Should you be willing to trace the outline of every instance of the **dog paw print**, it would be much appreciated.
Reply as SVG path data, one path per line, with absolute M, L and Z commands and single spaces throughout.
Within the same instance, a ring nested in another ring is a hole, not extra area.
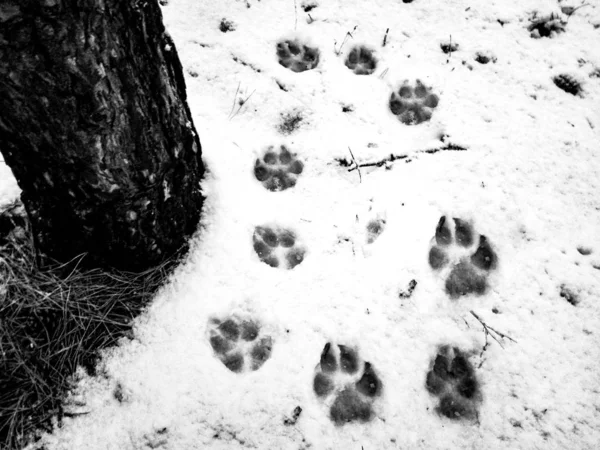
M 488 239 L 481 234 L 477 241 L 472 225 L 461 219 L 455 218 L 451 221 L 445 216 L 441 216 L 436 229 L 434 241 L 429 253 L 429 265 L 433 270 L 438 271 L 445 269 L 450 269 L 446 279 L 445 286 L 446 293 L 453 299 L 473 293 L 480 295 L 486 293 L 488 285 L 487 281 L 489 273 L 496 268 L 498 259 Z
M 348 54 L 345 63 L 345 65 L 357 75 L 370 75 L 375 71 L 377 64 L 375 57 L 372 50 L 364 46 L 355 46 Z
M 270 358 L 273 344 L 272 337 L 261 333 L 261 326 L 257 321 L 250 319 L 241 319 L 232 315 L 224 320 L 212 319 L 209 324 L 209 342 L 216 355 L 230 371 L 237 373 L 248 371 L 256 371 Z
M 286 68 L 295 72 L 302 72 L 313 69 L 318 65 L 319 59 L 319 53 L 318 49 L 303 44 L 298 40 L 286 40 L 278 43 L 277 46 L 277 55 L 279 59 L 279 64 Z
M 306 251 L 304 247 L 299 243 L 297 235 L 291 230 L 279 227 L 261 226 L 256 226 L 253 236 L 253 243 L 254 249 L 260 260 L 271 267 L 289 269 L 293 269 L 303 261 Z
M 356 350 L 344 345 L 334 345 L 328 342 L 322 351 L 320 361 L 317 367 L 313 382 L 313 389 L 316 396 L 327 403 L 329 410 L 329 417 L 335 425 L 343 425 L 347 423 L 356 421 L 365 423 L 371 421 L 374 415 L 373 406 L 375 400 L 382 392 L 382 383 L 373 366 L 369 362 L 361 361 Z
M 566 92 L 575 96 L 580 95 L 583 91 L 582 85 L 577 79 L 572 76 L 568 74 L 561 74 L 552 78 L 555 85 L 562 90 Z
M 530 19 L 530 23 L 527 28 L 530 33 L 530 36 L 535 39 L 545 38 L 553 38 L 565 31 L 566 23 L 558 14 L 553 13 L 547 16 L 540 16 L 535 12 Z
M 436 408 L 438 413 L 451 419 L 470 419 L 477 416 L 477 406 L 481 396 L 478 380 L 475 375 L 475 370 L 464 354 L 457 347 L 441 346 L 432 362 L 432 366 L 426 377 L 426 387 L 430 394 L 438 398 L 440 402 Z
M 295 186 L 299 175 L 303 172 L 304 166 L 302 162 L 293 154 L 289 150 L 286 146 L 282 145 L 277 149 L 273 146 L 269 146 L 261 157 L 256 160 L 254 168 L 254 174 L 257 180 L 262 183 L 265 188 L 271 191 L 281 191 L 289 188 Z
M 398 91 L 392 93 L 389 102 L 389 107 L 392 113 L 397 116 L 400 121 L 407 125 L 416 125 L 430 120 L 434 109 L 437 107 L 439 100 L 438 96 L 432 93 L 430 88 L 426 87 L 420 80 L 416 80 L 416 84 L 412 85 L 405 81 Z

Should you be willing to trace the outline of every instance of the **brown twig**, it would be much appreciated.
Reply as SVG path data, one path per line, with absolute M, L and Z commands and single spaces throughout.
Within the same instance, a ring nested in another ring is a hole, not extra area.
M 389 34 L 389 28 L 387 28 L 384 36 L 383 41 L 382 47 L 385 47 L 387 42 L 388 32 Z

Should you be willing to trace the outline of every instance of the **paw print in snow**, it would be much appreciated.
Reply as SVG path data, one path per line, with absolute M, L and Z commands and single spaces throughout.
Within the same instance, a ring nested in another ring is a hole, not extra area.
M 327 343 L 323 349 L 313 382 L 313 389 L 317 397 L 328 403 L 330 419 L 337 425 L 343 425 L 352 421 L 367 422 L 374 417 L 373 404 L 376 398 L 381 394 L 382 384 L 372 365 L 368 362 L 360 361 L 357 352 L 353 349 L 344 345 L 334 345 Z
M 530 23 L 527 28 L 532 38 L 538 39 L 543 37 L 552 38 L 565 31 L 566 23 L 559 15 L 553 13 L 548 16 L 539 16 L 536 11 L 530 19 Z
M 372 50 L 364 46 L 355 46 L 349 53 L 346 60 L 345 65 L 357 75 L 368 75 L 373 73 L 376 69 L 377 63 Z
M 481 396 L 479 386 L 474 369 L 464 354 L 457 347 L 442 346 L 432 363 L 432 367 L 427 374 L 426 381 L 426 388 L 433 395 L 439 398 L 439 404 L 436 409 L 441 414 L 451 419 L 469 419 L 477 416 L 477 405 Z
M 367 244 L 372 244 L 383 232 L 385 228 L 386 223 L 385 219 L 381 217 L 377 217 L 369 221 L 367 225 Z
M 446 268 L 450 268 L 450 272 L 447 276 L 445 284 L 446 293 L 452 298 L 457 298 L 461 296 L 473 293 L 481 295 L 487 291 L 487 279 L 490 272 L 497 267 L 497 257 L 485 235 L 480 235 L 477 244 L 472 226 L 462 219 L 453 218 L 453 226 L 446 216 L 442 216 L 437 225 L 435 235 L 435 242 L 432 246 L 429 253 L 429 265 L 436 271 Z
M 257 370 L 270 358 L 273 342 L 270 336 L 262 335 L 260 324 L 252 319 L 242 319 L 232 316 L 222 321 L 218 319 L 212 319 L 209 324 L 209 341 L 215 353 L 227 368 L 233 372 L 238 373 L 249 370 L 253 371 Z
M 313 69 L 318 65 L 319 59 L 319 53 L 318 49 L 307 46 L 296 40 L 285 40 L 277 44 L 277 53 L 279 60 L 279 64 L 295 72 L 302 72 Z
M 561 74 L 556 76 L 552 79 L 555 85 L 564 91 L 573 95 L 576 96 L 581 94 L 583 90 L 581 85 L 577 79 L 572 76 L 568 74 Z
M 289 188 L 295 186 L 298 177 L 302 172 L 304 168 L 303 163 L 299 160 L 283 144 L 278 151 L 274 146 L 269 146 L 261 158 L 258 158 L 255 163 L 254 174 L 257 180 L 262 183 L 265 188 L 271 191 L 281 191 Z
M 426 87 L 420 80 L 416 80 L 416 84 L 412 85 L 405 81 L 398 91 L 392 93 L 389 102 L 389 107 L 393 114 L 396 115 L 401 122 L 407 125 L 416 125 L 430 120 L 434 109 L 437 107 L 439 100 L 438 96 L 432 93 L 430 88 Z
M 254 249 L 260 260 L 264 263 L 272 267 L 278 267 L 286 269 L 292 269 L 298 265 L 303 261 L 306 252 L 304 248 L 298 241 L 297 235 L 291 230 L 279 227 L 257 226 L 254 231 L 253 240 Z

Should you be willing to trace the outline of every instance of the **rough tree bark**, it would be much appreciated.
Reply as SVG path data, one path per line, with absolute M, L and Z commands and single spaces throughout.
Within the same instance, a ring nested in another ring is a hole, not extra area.
M 37 248 L 43 254 L 59 261 L 67 261 L 82 253 L 88 253 L 87 264 L 139 271 L 156 265 L 180 249 L 197 227 L 203 199 L 200 190 L 200 182 L 204 172 L 199 141 L 186 100 L 186 89 L 181 65 L 173 42 L 165 31 L 157 0 L 0 0 L 0 150 L 22 189 L 22 198 L 31 221 Z

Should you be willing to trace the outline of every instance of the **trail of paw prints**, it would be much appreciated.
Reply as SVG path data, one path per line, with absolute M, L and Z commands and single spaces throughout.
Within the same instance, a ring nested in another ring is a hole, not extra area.
M 345 63 L 345 65 L 357 75 L 370 75 L 375 71 L 377 64 L 373 51 L 365 46 L 355 46 L 348 54 Z
M 274 146 L 270 146 L 266 149 L 261 157 L 256 159 L 254 170 L 254 174 L 257 180 L 267 189 L 271 191 L 282 191 L 295 186 L 299 175 L 303 172 L 304 164 L 293 154 L 289 150 L 285 145 L 281 145 L 278 150 Z
M 237 373 L 248 371 L 256 371 L 270 358 L 273 345 L 272 337 L 261 332 L 260 322 L 250 319 L 241 319 L 235 316 L 230 316 L 222 320 L 213 318 L 209 323 L 209 342 L 216 355 L 230 371 Z
M 328 342 L 324 347 L 313 381 L 313 391 L 318 398 L 326 402 L 329 409 L 329 417 L 334 424 L 339 426 L 352 422 L 366 423 L 372 420 L 374 416 L 373 405 L 382 392 L 382 384 L 380 379 L 371 363 L 361 361 L 356 350 L 344 345 L 334 345 Z
M 438 413 L 451 419 L 471 419 L 477 417 L 478 410 L 477 408 L 481 398 L 479 383 L 475 374 L 475 370 L 464 354 L 458 348 L 445 345 L 439 348 L 436 357 L 432 359 L 431 367 L 426 377 L 426 387 L 430 394 L 438 398 L 440 402 L 436 408 Z
M 279 64 L 295 72 L 302 72 L 313 69 L 319 64 L 319 50 L 304 44 L 296 39 L 287 40 L 277 43 L 277 55 L 279 60 Z
M 256 226 L 253 236 L 253 247 L 260 261 L 272 267 L 286 269 L 293 269 L 303 261 L 305 256 L 306 251 L 299 241 L 297 235 L 291 230 L 282 227 L 260 226 Z
M 392 113 L 397 116 L 400 121 L 407 125 L 417 125 L 430 120 L 434 110 L 437 106 L 439 102 L 439 97 L 435 94 L 433 94 L 431 88 L 425 86 L 420 80 L 416 80 L 415 84 L 411 84 L 406 80 L 397 92 L 392 92 L 389 102 L 389 107 Z
M 452 221 L 443 215 L 437 225 L 433 244 L 429 252 L 429 265 L 436 272 L 450 267 L 450 271 L 446 278 L 445 285 L 445 291 L 451 298 L 455 299 L 461 296 L 471 294 L 483 295 L 488 289 L 488 275 L 496 268 L 498 259 L 489 241 L 484 235 L 480 235 L 477 241 L 472 225 L 461 219 L 455 217 Z

